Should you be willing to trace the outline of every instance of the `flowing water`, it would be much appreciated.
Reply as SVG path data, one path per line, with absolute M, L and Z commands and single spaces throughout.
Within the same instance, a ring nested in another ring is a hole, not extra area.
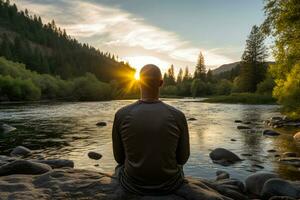
M 197 102 L 191 99 L 165 99 L 165 102 L 183 111 L 187 118 L 194 118 L 198 120 L 188 122 L 190 132 L 191 154 L 188 162 L 184 168 L 185 174 L 197 177 L 211 178 L 215 177 L 215 172 L 222 169 L 228 171 L 232 177 L 243 179 L 248 175 L 256 171 L 270 171 L 275 172 L 288 179 L 300 179 L 300 170 L 294 167 L 280 164 L 276 155 L 280 155 L 285 152 L 300 152 L 300 145 L 294 142 L 292 136 L 295 130 L 277 130 L 283 134 L 277 137 L 267 137 L 262 135 L 262 131 L 266 128 L 262 121 L 274 116 L 280 116 L 277 105 L 250 105 L 228 104 L 213 104 Z M 0 135 L 0 154 L 7 154 L 15 146 L 22 145 L 34 150 L 35 155 L 42 154 L 49 158 L 62 158 L 74 160 L 76 168 L 82 168 L 108 172 L 113 172 L 116 163 L 113 158 L 112 149 L 111 132 L 114 114 L 119 108 L 135 101 L 133 100 L 116 100 L 118 101 L 95 102 L 57 103 L 27 104 L 0 104 L 0 121 L 15 126 L 17 130 L 5 135 Z M 209 157 L 209 152 L 218 147 L 226 148 L 241 156 L 244 161 L 225 167 L 213 163 Z M 236 129 L 237 125 L 233 120 L 240 120 L 252 122 L 249 126 L 256 132 L 250 133 Z M 100 152 L 103 156 L 101 160 L 97 161 L 89 159 L 87 155 L 89 151 Z M 106 127 L 100 127 L 95 126 L 98 121 L 108 122 Z M 251 156 L 244 156 L 240 154 L 251 154 Z M 277 150 L 272 153 L 268 150 Z

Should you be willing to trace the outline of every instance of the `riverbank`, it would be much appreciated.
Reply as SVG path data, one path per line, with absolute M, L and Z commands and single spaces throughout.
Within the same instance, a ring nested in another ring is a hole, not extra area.
M 243 181 L 233 178 L 232 179 L 230 174 L 223 170 L 217 171 L 214 179 L 207 179 L 191 177 L 186 177 L 184 183 L 175 191 L 171 194 L 163 196 L 142 196 L 129 193 L 123 190 L 116 177 L 112 174 L 82 169 L 75 169 L 73 160 L 61 159 L 48 159 L 41 155 L 33 155 L 29 148 L 19 146 L 10 151 L 10 156 L 0 155 L 0 189 L 1 199 L 27 200 L 70 199 L 86 200 L 91 199 L 104 199 L 112 200 L 116 199 L 144 200 L 155 199 L 159 200 L 163 199 L 176 200 L 194 200 L 198 199 L 205 200 L 245 200 L 249 199 L 274 200 L 294 200 L 300 198 L 300 181 L 290 181 L 280 178 L 276 173 L 264 172 L 252 173 Z M 220 164 L 225 161 L 228 165 L 243 161 L 238 156 L 226 149 L 222 148 L 216 148 L 209 155 L 214 162 Z M 96 152 L 88 152 L 88 158 L 96 160 L 102 159 L 102 155 Z
M 276 104 L 276 99 L 269 95 L 263 95 L 252 93 L 234 93 L 230 95 L 215 96 L 209 97 L 201 102 L 212 103 L 223 103 L 238 104 L 236 103 L 243 104 Z

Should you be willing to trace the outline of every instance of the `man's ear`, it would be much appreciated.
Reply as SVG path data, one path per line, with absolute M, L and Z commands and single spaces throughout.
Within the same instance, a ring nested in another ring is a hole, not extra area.
M 163 80 L 160 80 L 159 85 L 160 88 L 163 84 Z

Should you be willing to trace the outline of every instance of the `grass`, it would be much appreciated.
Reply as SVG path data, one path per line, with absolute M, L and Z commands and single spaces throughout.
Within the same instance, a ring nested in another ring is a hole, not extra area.
M 229 103 L 233 104 L 237 103 L 244 104 L 276 104 L 276 99 L 269 95 L 264 95 L 253 93 L 232 93 L 234 94 L 223 96 L 213 96 L 203 100 L 203 102 L 212 103 Z

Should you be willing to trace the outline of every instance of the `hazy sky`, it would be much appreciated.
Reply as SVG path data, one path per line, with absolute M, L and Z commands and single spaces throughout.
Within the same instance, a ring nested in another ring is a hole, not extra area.
M 98 48 L 103 51 L 108 51 L 117 55 L 123 60 L 127 60 L 131 64 L 138 68 L 147 63 L 153 63 L 158 65 L 164 70 L 172 63 L 176 68 L 188 66 L 193 69 L 200 50 L 204 53 L 206 63 L 209 68 L 213 68 L 223 64 L 239 60 L 243 51 L 245 45 L 245 41 L 253 24 L 259 25 L 264 20 L 263 7 L 263 0 L 142 0 L 16 0 L 14 1 L 20 9 L 28 8 L 30 12 L 42 16 L 43 21 L 47 22 L 54 19 L 59 26 L 66 29 L 67 33 L 79 40 L 81 42 L 86 42 Z

